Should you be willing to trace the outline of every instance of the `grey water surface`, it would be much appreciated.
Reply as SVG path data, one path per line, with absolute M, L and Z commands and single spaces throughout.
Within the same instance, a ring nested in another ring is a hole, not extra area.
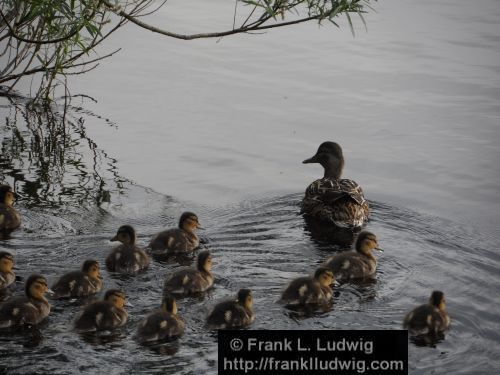
M 131 338 L 140 319 L 160 303 L 162 280 L 180 264 L 154 262 L 147 272 L 128 279 L 103 271 L 106 288 L 123 287 L 131 303 L 129 323 L 115 334 L 89 340 L 71 332 L 72 321 L 82 304 L 55 301 L 47 323 L 34 335 L 0 336 L 0 373 L 76 374 L 81 373 L 217 373 L 217 336 L 203 325 L 206 314 L 215 301 L 248 286 L 254 290 L 256 319 L 251 329 L 398 329 L 407 310 L 426 301 L 432 289 L 444 290 L 453 326 L 438 345 L 421 347 L 409 342 L 409 374 L 492 374 L 500 367 L 497 353 L 500 342 L 499 296 L 500 284 L 499 236 L 500 132 L 500 8 L 497 1 L 430 1 L 388 0 L 375 3 L 376 13 L 367 14 L 368 33 L 357 20 L 355 39 L 347 27 L 306 25 L 255 35 L 191 42 L 176 41 L 149 34 L 130 25 L 112 38 L 106 48 L 124 47 L 123 51 L 90 73 L 72 80 L 72 92 L 95 97 L 98 103 L 73 97 L 67 122 L 62 124 L 60 112 L 48 117 L 25 106 L 25 101 L 0 98 L 1 134 L 0 180 L 13 184 L 20 195 L 19 207 L 24 225 L 8 239 L 0 240 L 0 249 L 13 252 L 22 278 L 35 271 L 46 275 L 50 282 L 92 256 L 102 262 L 111 247 L 110 239 L 120 224 L 133 224 L 143 245 L 159 229 L 174 225 L 183 210 L 197 211 L 205 230 L 200 233 L 214 257 L 215 288 L 203 298 L 179 300 L 179 314 L 186 320 L 186 334 L 177 342 L 150 348 L 139 347 Z M 367 228 L 375 233 L 386 252 L 380 255 L 376 283 L 336 287 L 332 311 L 301 318 L 275 303 L 289 279 L 307 274 L 340 247 L 314 239 L 298 212 L 304 187 L 322 174 L 319 167 L 300 164 L 326 139 L 341 143 L 347 161 L 344 176 L 360 182 L 373 210 Z M 149 20 L 161 22 L 182 33 L 224 29 L 232 24 L 233 3 L 222 1 L 174 0 Z M 22 293 L 22 282 L 17 282 L 11 293 Z M 49 123 L 54 133 L 39 130 Z

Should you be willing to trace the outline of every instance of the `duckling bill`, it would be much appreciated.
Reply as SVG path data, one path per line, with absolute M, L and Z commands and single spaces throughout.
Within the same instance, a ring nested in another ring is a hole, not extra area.
M 0 308 L 0 328 L 9 328 L 20 329 L 26 327 L 31 327 L 39 324 L 50 314 L 50 305 L 44 296 L 49 290 L 46 278 L 37 274 L 29 276 L 25 284 L 25 296 L 15 297 L 6 301 Z
M 150 261 L 149 257 L 145 251 L 136 245 L 136 233 L 133 227 L 129 225 L 123 225 L 118 230 L 116 235 L 110 241 L 118 241 L 122 243 L 113 249 L 106 258 L 105 263 L 108 270 L 121 273 L 135 273 L 147 269 L 149 266 Z
M 20 226 L 21 220 L 20 216 L 16 209 L 12 206 L 15 200 L 15 194 L 12 189 L 9 185 L 0 185 L 0 231 L 4 234 L 9 234 Z
M 200 228 L 200 224 L 197 215 L 191 212 L 184 212 L 179 219 L 178 228 L 167 229 L 155 235 L 150 242 L 149 247 L 153 256 L 161 256 L 190 253 L 199 247 L 199 239 L 195 232 L 196 229 Z
M 60 277 L 58 281 L 51 287 L 54 292 L 54 298 L 62 299 L 63 298 L 77 298 L 84 297 L 95 294 L 101 291 L 103 285 L 100 274 L 99 263 L 94 260 L 86 260 L 82 265 L 81 270 L 70 272 Z
M 164 294 L 185 295 L 200 293 L 209 289 L 213 284 L 213 276 L 211 272 L 212 264 L 212 258 L 209 251 L 203 251 L 198 254 L 196 264 L 196 268 L 187 268 L 179 270 L 166 279 L 164 286 Z
M 429 335 L 436 336 L 440 333 L 448 329 L 450 324 L 450 318 L 446 311 L 444 293 L 440 291 L 433 291 L 427 304 L 420 305 L 408 313 L 405 317 L 403 323 L 403 327 L 409 331 L 410 335 L 415 336 Z
M 209 314 L 207 318 L 207 323 L 210 328 L 213 329 L 241 328 L 249 325 L 254 321 L 255 317 L 253 310 L 253 299 L 251 289 L 239 289 L 236 299 L 223 301 L 215 305 L 215 306 Z
M 369 206 L 364 196 L 363 190 L 355 181 L 347 179 L 340 179 L 344 165 L 344 159 L 342 149 L 340 145 L 334 142 L 324 142 L 319 147 L 316 154 L 312 157 L 303 161 L 304 164 L 315 163 L 319 163 L 324 169 L 324 177 L 313 182 L 307 187 L 302 203 L 301 213 L 322 222 L 330 223 L 338 227 L 344 227 L 353 228 L 360 227 L 368 220 L 369 212 Z

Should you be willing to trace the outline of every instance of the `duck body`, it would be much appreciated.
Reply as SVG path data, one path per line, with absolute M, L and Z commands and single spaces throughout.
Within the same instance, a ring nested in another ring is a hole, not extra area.
M 20 216 L 16 209 L 12 206 L 16 196 L 9 185 L 0 185 L 0 232 L 5 234 L 9 234 L 20 226 L 21 222 Z
M 199 239 L 195 232 L 200 226 L 197 215 L 191 212 L 184 212 L 179 219 L 178 228 L 168 229 L 160 232 L 154 236 L 150 242 L 149 247 L 153 256 L 164 256 L 182 254 L 188 254 L 199 248 Z
M 135 244 L 136 240 L 136 234 L 134 229 L 128 225 L 123 225 L 118 230 L 116 235 L 110 241 L 118 241 L 122 243 L 114 248 L 108 255 L 105 261 L 106 267 L 109 271 L 123 273 L 135 273 L 147 269 L 149 266 L 150 261 L 149 257 L 145 251 Z
M 15 281 L 15 276 L 14 272 L 10 271 L 8 272 L 0 272 L 0 290 L 7 288 L 10 285 Z
M 15 273 L 13 272 L 14 260 L 12 254 L 4 251 L 0 251 L 0 291 L 3 291 L 5 289 L 15 281 Z
M 47 300 L 43 296 L 48 290 L 46 279 L 39 275 L 31 275 L 27 280 L 25 288 L 26 295 L 12 298 L 6 301 L 0 308 L 0 328 L 12 328 L 17 329 L 37 325 L 47 318 L 50 312 L 51 307 Z
M 326 304 L 331 301 L 333 294 L 332 290 L 329 285 L 322 285 L 320 281 L 316 278 L 310 277 L 301 277 L 292 281 L 283 292 L 280 301 L 289 306 L 320 305 Z M 334 280 L 330 270 L 330 283 Z
M 429 303 L 418 306 L 406 315 L 403 322 L 403 327 L 409 331 L 410 335 L 414 336 L 429 335 L 434 336 L 448 329 L 450 324 L 450 319 L 445 310 L 444 296 L 442 292 L 438 291 L 434 291 L 431 296 Z
M 301 213 L 318 221 L 328 223 L 341 228 L 354 228 L 361 227 L 368 219 L 370 210 L 362 189 L 355 181 L 347 179 L 341 179 L 344 162 L 342 148 L 336 142 L 324 142 L 319 147 L 316 154 L 312 157 L 303 161 L 303 163 L 318 163 L 322 165 L 324 169 L 324 177 L 313 182 L 307 188 L 301 206 Z
M 185 268 L 176 272 L 166 279 L 164 286 L 164 294 L 183 295 L 187 295 L 201 293 L 212 287 L 214 281 L 212 273 L 210 272 L 211 266 L 211 257 L 209 251 L 204 251 L 199 253 L 197 260 L 197 268 Z
M 94 278 L 80 271 L 73 271 L 62 276 L 52 287 L 52 289 L 55 293 L 54 298 L 62 299 L 65 298 L 79 298 L 89 296 L 97 293 L 102 290 L 103 284 L 99 278 Z
M 238 292 L 238 298 L 235 300 L 231 300 L 223 301 L 214 306 L 214 307 L 207 317 L 207 323 L 210 328 L 215 329 L 240 328 L 248 326 L 254 321 L 255 317 L 252 308 L 251 292 L 247 289 L 243 289 Z
M 111 330 L 125 324 L 128 319 L 128 314 L 123 307 L 125 297 L 122 292 L 115 290 L 108 290 L 103 301 L 97 301 L 87 305 L 79 315 L 75 321 L 75 330 L 82 332 L 86 332 L 107 330 Z M 115 299 L 121 301 L 118 305 L 115 300 Z
M 136 337 L 141 344 L 164 341 L 170 339 L 181 336 L 184 332 L 184 322 L 177 316 L 163 310 L 159 309 L 148 315 L 138 326 Z

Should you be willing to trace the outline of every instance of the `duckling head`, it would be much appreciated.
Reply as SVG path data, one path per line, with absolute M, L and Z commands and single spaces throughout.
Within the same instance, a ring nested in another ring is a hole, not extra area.
M 99 263 L 95 260 L 86 260 L 83 264 L 81 270 L 83 273 L 95 279 L 100 279 L 100 270 Z
M 25 292 L 28 297 L 33 298 L 39 300 L 44 300 L 44 294 L 48 292 L 53 292 L 49 289 L 46 278 L 38 274 L 34 274 L 29 276 L 25 284 Z
M 136 235 L 135 231 L 133 227 L 129 225 L 124 225 L 118 228 L 117 234 L 109 241 L 115 242 L 113 241 L 118 241 L 126 245 L 131 245 L 135 244 L 136 239 Z
M 240 289 L 238 292 L 237 296 L 237 300 L 239 304 L 245 307 L 246 309 L 251 310 L 253 305 L 253 301 L 252 292 L 250 289 Z
M 180 216 L 178 227 L 189 233 L 193 233 L 196 229 L 200 228 L 200 224 L 197 215 L 191 212 L 185 212 Z
M 0 255 L 0 272 L 5 273 L 11 273 L 14 265 L 14 260 L 12 254 L 9 253 L 1 250 Z
M 212 260 L 211 255 L 209 251 L 205 250 L 206 251 L 202 251 L 198 254 L 197 261 L 197 269 L 200 271 L 210 272 L 212 267 Z
M 376 236 L 372 233 L 367 231 L 363 231 L 358 235 L 355 246 L 356 251 L 365 255 L 371 256 L 371 250 L 376 249 L 380 251 L 384 251 L 379 247 Z
M 119 309 L 123 309 L 126 301 L 126 298 L 124 292 L 120 290 L 116 289 L 110 289 L 105 293 L 104 300 L 111 303 L 113 306 Z
M 12 206 L 15 200 L 16 195 L 15 194 L 12 190 L 12 188 L 8 185 L 1 185 L 0 188 L 0 202 L 3 203 L 8 206 Z
M 163 310 L 172 314 L 175 315 L 177 314 L 177 305 L 176 300 L 173 296 L 169 295 L 165 295 L 163 298 L 161 307 L 162 309 Z
M 334 277 L 332 272 L 329 268 L 323 267 L 318 267 L 315 272 L 314 277 L 321 285 L 325 287 L 329 287 L 335 282 Z
M 445 311 L 446 306 L 445 303 L 444 293 L 440 291 L 433 291 L 430 298 L 429 303 L 430 304 L 436 307 L 441 311 Z
M 303 161 L 304 164 L 311 163 L 318 163 L 322 165 L 325 171 L 324 177 L 327 178 L 340 179 L 344 165 L 344 160 L 341 146 L 334 142 L 327 141 L 322 143 L 319 147 L 315 155 L 312 157 Z

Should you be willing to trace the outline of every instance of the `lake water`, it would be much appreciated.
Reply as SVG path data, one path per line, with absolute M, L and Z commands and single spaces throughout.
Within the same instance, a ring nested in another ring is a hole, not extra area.
M 122 51 L 90 73 L 71 81 L 72 93 L 89 95 L 99 102 L 74 98 L 68 124 L 69 134 L 38 134 L 35 125 L 51 120 L 25 109 L 22 98 L 12 103 L 1 97 L 2 135 L 1 179 L 14 184 L 22 197 L 18 205 L 24 219 L 23 228 L 0 246 L 14 254 L 22 277 L 36 270 L 51 280 L 90 257 L 103 260 L 110 247 L 108 240 L 120 224 L 129 223 L 136 227 L 142 245 L 160 228 L 174 225 L 180 213 L 188 209 L 198 213 L 205 229 L 202 234 L 214 255 L 216 287 L 204 300 L 186 299 L 179 302 L 179 312 L 187 322 L 187 334 L 176 344 L 151 350 L 136 345 L 131 337 L 139 320 L 159 302 L 163 279 L 178 264 L 154 264 L 149 272 L 127 280 L 103 272 L 107 287 L 123 287 L 132 302 L 130 323 L 106 342 L 88 343 L 69 331 L 79 304 L 56 301 L 39 345 L 27 348 L 25 337 L 0 337 L 0 373 L 32 373 L 141 372 L 216 373 L 216 335 L 205 330 L 204 317 L 215 300 L 233 294 L 240 286 L 254 289 L 257 329 L 399 329 L 404 315 L 410 308 L 424 302 L 434 288 L 444 290 L 453 327 L 435 348 L 409 345 L 410 374 L 487 374 L 500 367 L 496 349 L 500 341 L 498 232 L 500 167 L 500 26 L 500 8 L 495 0 L 422 2 L 389 0 L 374 4 L 377 12 L 367 15 L 368 33 L 357 19 L 355 39 L 347 27 L 305 25 L 254 35 L 188 42 L 166 39 L 130 25 L 112 37 L 105 51 L 123 46 Z M 313 240 L 297 210 L 305 186 L 322 174 L 319 166 L 301 164 L 326 139 L 342 144 L 346 161 L 344 176 L 360 182 L 374 210 L 367 228 L 376 233 L 385 251 L 380 257 L 376 284 L 337 287 L 332 312 L 299 320 L 274 302 L 289 279 L 309 273 L 337 247 Z M 151 19 L 182 33 L 231 27 L 233 7 L 225 1 L 174 0 Z

